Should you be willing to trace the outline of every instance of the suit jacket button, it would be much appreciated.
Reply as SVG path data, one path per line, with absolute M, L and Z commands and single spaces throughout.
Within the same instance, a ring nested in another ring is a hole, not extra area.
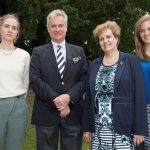
M 61 82 L 62 85 L 64 85 L 64 82 Z

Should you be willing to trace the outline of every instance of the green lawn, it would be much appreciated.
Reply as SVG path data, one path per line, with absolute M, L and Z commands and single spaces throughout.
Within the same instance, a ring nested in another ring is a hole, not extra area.
M 29 118 L 29 122 L 27 127 L 27 131 L 25 137 L 24 146 L 24 150 L 36 150 L 36 146 L 35 133 L 35 128 L 32 124 L 31 126 L 30 120 Z M 31 113 L 34 99 L 34 95 L 31 89 L 30 88 L 28 93 L 27 100 L 28 104 L 30 115 L 29 113 L 31 119 Z M 83 142 L 83 146 L 82 144 L 83 149 L 81 150 L 90 150 L 90 145 L 86 143 Z

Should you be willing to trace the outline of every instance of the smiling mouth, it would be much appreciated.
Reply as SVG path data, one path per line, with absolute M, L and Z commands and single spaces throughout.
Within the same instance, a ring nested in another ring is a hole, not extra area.
M 110 46 L 111 45 L 105 45 L 104 47 L 106 48 Z
M 149 40 L 150 38 L 150 36 L 148 36 L 143 38 L 146 40 Z

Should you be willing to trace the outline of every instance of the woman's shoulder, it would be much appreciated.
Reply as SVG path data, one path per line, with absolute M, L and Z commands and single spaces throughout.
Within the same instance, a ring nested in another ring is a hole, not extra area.
M 17 53 L 19 53 L 21 55 L 30 56 L 30 54 L 25 50 L 21 48 L 16 47 L 18 48 L 16 48 Z
M 101 62 L 102 61 L 102 57 L 99 57 L 90 62 L 91 65 L 97 63 Z
M 133 53 L 131 53 L 121 52 L 121 55 L 125 56 L 127 58 L 133 60 L 131 59 L 135 60 L 139 60 L 139 58 Z
M 30 54 L 25 50 L 20 48 L 16 48 L 15 53 L 16 57 L 19 57 L 21 61 L 21 59 L 24 59 L 28 61 L 30 60 Z

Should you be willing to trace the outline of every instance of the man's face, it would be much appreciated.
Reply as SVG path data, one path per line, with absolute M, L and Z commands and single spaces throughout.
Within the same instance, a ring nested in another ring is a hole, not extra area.
M 64 18 L 61 16 L 57 16 L 52 18 L 51 17 L 48 27 L 48 31 L 50 35 L 52 41 L 56 42 L 57 43 L 62 43 L 60 42 L 64 41 L 65 37 L 66 37 L 67 27 L 65 23 Z

